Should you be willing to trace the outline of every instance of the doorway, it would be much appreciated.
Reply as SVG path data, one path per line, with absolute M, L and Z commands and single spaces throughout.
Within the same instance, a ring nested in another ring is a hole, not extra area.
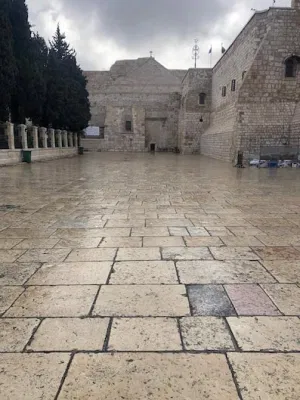
M 153 153 L 156 151 L 156 147 L 155 143 L 151 143 L 150 146 L 150 152 L 154 152 Z

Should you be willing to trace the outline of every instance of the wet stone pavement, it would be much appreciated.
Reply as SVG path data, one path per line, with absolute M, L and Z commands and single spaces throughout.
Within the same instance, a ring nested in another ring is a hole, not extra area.
M 89 399 L 102 400 L 199 400 L 300 400 L 300 171 L 291 169 L 273 170 L 237 170 L 225 163 L 197 156 L 102 153 L 97 153 L 75 158 L 0 169 L 0 398 L 4 400 L 84 400 Z

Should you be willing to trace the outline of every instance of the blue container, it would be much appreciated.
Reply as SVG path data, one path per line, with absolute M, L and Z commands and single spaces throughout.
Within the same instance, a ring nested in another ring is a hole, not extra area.
M 268 167 L 271 168 L 277 168 L 278 166 L 278 161 L 272 160 L 268 162 Z

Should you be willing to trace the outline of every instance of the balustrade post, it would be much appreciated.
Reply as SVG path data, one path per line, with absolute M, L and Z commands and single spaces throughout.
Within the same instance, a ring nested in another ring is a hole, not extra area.
M 39 130 L 40 135 L 42 139 L 43 148 L 47 148 L 48 147 L 47 140 L 47 129 L 43 127 L 40 127 Z
M 61 148 L 62 148 L 62 134 L 61 130 L 57 129 L 59 130 L 56 130 L 56 132 L 58 139 L 58 147 Z
M 69 141 L 69 147 L 73 148 L 73 133 L 71 132 L 68 133 Z
M 77 131 L 74 135 L 74 147 L 76 147 L 77 149 L 78 145 L 78 136 Z
M 36 149 L 40 148 L 39 147 L 38 132 L 38 128 L 35 126 L 32 127 L 33 143 L 33 147 Z
M 20 124 L 19 127 L 21 135 L 21 137 L 22 149 L 27 150 L 28 148 L 28 144 L 27 129 L 26 125 L 22 124 Z
M 15 148 L 14 131 L 14 124 L 7 122 L 6 125 L 6 132 L 8 140 L 8 143 L 9 149 L 14 150 Z
M 55 134 L 54 129 L 50 128 L 49 127 L 48 133 L 50 137 L 51 147 L 51 148 L 55 148 L 56 147 L 55 144 Z
M 68 145 L 68 134 L 66 130 L 64 130 L 62 131 L 63 137 L 63 143 L 65 148 L 66 148 L 70 147 Z

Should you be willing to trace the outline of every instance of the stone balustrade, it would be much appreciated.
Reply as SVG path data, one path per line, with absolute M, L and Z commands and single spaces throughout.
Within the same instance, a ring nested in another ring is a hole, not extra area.
M 37 126 L 28 127 L 22 124 L 18 125 L 17 134 L 19 137 L 21 145 L 23 150 L 31 149 L 48 149 L 48 144 L 50 150 L 57 148 L 74 148 L 78 147 L 78 135 L 75 133 L 69 132 L 65 130 L 55 130 L 51 128 L 48 129 L 44 127 L 35 127 Z M 11 151 L 16 149 L 16 142 L 14 124 L 7 122 L 6 125 L 6 132 L 8 147 Z M 50 146 L 48 142 L 48 138 L 50 139 Z M 31 140 L 29 140 L 29 136 L 31 136 Z M 29 146 L 32 144 L 32 147 Z

